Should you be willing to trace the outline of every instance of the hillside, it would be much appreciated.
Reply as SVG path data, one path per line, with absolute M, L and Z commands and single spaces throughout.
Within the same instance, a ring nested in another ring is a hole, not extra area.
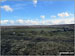
M 4 55 L 59 55 L 60 52 L 74 52 L 74 27 L 73 29 L 74 25 L 73 24 L 70 24 L 66 25 L 48 25 L 44 26 L 46 25 L 38 26 L 2 26 L 1 29 L 1 54 Z

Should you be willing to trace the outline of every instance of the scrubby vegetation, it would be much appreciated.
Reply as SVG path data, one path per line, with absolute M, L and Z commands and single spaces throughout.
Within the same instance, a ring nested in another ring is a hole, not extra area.
M 1 54 L 4 55 L 58 55 L 60 51 L 61 52 L 74 52 L 74 29 L 73 28 L 65 27 L 59 27 L 61 28 L 57 27 L 45 27 L 47 28 L 41 27 L 43 28 L 37 27 L 39 28 L 35 27 L 30 27 L 32 28 L 28 27 L 30 28 L 9 28 L 5 29 L 7 28 L 2 28 L 1 31 Z

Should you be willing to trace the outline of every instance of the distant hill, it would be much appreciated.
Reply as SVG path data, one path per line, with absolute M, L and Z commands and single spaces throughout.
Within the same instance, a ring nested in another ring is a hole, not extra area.
M 68 28 L 74 28 L 74 26 L 75 24 L 63 24 L 59 25 L 33 25 L 21 26 L 1 26 L 1 28 L 44 28 L 42 27 L 47 28 L 52 27 L 55 28 L 53 27 L 58 28 L 63 28 L 61 27 Z

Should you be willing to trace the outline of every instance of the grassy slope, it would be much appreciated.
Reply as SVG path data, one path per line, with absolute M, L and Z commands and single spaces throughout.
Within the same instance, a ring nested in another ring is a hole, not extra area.
M 8 55 L 11 54 L 16 55 L 14 54 L 19 55 L 19 54 L 24 55 L 38 55 L 36 54 L 41 55 L 46 55 L 59 54 L 59 52 L 64 51 L 71 51 L 69 52 L 74 51 L 74 46 L 73 48 L 74 44 L 74 32 L 72 31 L 64 31 L 64 29 L 63 28 L 53 27 L 54 28 L 50 27 L 51 28 L 25 28 L 21 29 L 23 28 L 18 29 L 16 28 L 12 30 L 12 28 L 10 29 L 4 29 L 6 30 L 2 29 L 2 31 L 1 36 L 2 34 L 1 40 L 2 38 L 1 43 L 1 48 L 2 46 L 1 50 L 2 50 L 1 54 L 7 55 L 6 54 Z M 12 33 L 15 32 L 15 34 Z

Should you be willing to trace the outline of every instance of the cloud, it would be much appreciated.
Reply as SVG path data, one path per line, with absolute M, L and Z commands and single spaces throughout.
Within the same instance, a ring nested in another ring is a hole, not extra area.
M 68 12 L 61 12 L 63 13 L 58 13 L 58 16 L 62 17 L 66 17 L 70 16 Z
M 33 0 L 34 7 L 36 7 L 38 0 Z
M 45 16 L 43 15 L 39 16 L 43 19 L 45 19 Z
M 20 19 L 15 21 L 17 21 L 17 23 L 27 25 L 37 25 L 39 23 L 37 21 L 31 20 L 26 20 Z
M 0 20 L 0 24 L 15 24 L 14 20 Z
M 15 24 L 14 20 L 10 20 L 9 23 L 11 24 Z
M 23 19 L 19 19 L 15 21 L 20 24 L 24 24 L 24 20 Z
M 9 20 L 0 20 L 0 24 L 7 24 Z
M 35 20 L 36 21 L 32 20 L 25 20 L 25 23 L 28 24 L 35 24 L 35 25 L 39 23 Z
M 8 12 L 8 11 L 12 12 L 14 10 L 8 5 L 3 5 L 5 6 L 1 6 L 1 8 Z
M 40 25 L 51 25 L 52 23 L 52 21 L 50 20 L 42 20 L 40 23 Z
M 41 20 L 30 20 L 32 19 L 25 20 L 21 19 L 15 20 L 1 20 L 1 22 L 0 20 L 1 24 L 12 25 L 50 25 L 63 24 L 74 24 L 74 18 L 73 17 L 71 18 L 67 18 L 59 19 L 61 18 L 57 19 L 51 19 L 45 20 L 47 19 L 43 20 L 39 21 Z
M 52 23 L 55 24 L 74 24 L 74 18 L 64 18 L 62 19 L 58 19 L 52 20 Z

